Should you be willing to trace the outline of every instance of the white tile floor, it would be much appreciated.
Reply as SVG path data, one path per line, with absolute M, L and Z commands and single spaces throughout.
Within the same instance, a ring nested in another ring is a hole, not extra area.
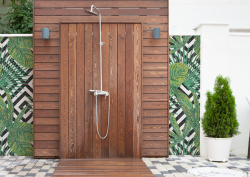
M 151 171 L 157 177 L 162 177 L 166 176 L 171 177 L 189 177 L 194 175 L 186 173 L 190 168 L 201 167 L 209 167 L 226 168 L 238 170 L 243 171 L 249 174 L 248 176 L 250 177 L 250 162 L 245 156 L 231 156 L 228 162 L 224 163 L 209 162 L 208 159 L 205 159 L 199 156 L 181 155 L 177 156 L 173 156 L 173 155 L 168 158 L 143 158 L 143 160 Z M 0 177 L 22 177 L 26 176 L 27 177 L 31 176 L 42 177 L 51 177 L 60 159 L 33 159 L 32 157 L 24 156 L 0 156 Z
M 195 176 L 186 172 L 191 168 L 200 167 L 209 167 L 226 168 L 243 171 L 247 173 L 249 177 L 250 177 L 250 160 L 248 159 L 244 156 L 230 156 L 229 161 L 225 163 L 211 162 L 207 159 L 205 159 L 199 156 L 183 155 L 182 155 L 175 156 L 171 154 L 169 158 L 143 158 L 143 160 L 150 169 L 155 176 L 158 177 L 165 177 L 163 176 L 172 177 L 186 177 Z

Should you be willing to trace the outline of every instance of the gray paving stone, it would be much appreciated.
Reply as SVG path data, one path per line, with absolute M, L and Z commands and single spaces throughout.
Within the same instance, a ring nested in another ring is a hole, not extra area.
M 199 160 L 195 159 L 189 159 L 190 161 L 195 162 L 199 162 Z
M 39 172 L 48 172 L 48 169 L 40 169 Z
M 154 173 L 155 177 L 165 177 L 163 175 L 159 174 L 155 174 Z
M 159 171 L 163 174 L 172 174 L 168 171 Z
M 27 173 L 26 177 L 27 176 L 36 176 L 37 173 Z
M 46 173 L 46 176 L 52 176 L 54 174 L 52 173 Z
M 167 170 L 171 173 L 178 173 L 178 171 L 176 170 Z

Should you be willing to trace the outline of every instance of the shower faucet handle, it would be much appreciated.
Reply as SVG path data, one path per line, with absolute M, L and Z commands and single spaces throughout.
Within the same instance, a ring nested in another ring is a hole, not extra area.
M 106 42 L 100 42 L 100 43 L 102 47 L 105 43 Z

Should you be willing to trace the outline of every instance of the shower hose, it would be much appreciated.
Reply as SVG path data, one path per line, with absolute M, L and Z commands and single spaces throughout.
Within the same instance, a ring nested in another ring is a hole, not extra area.
M 110 111 L 110 95 L 108 96 L 109 98 L 109 102 L 108 117 L 108 122 L 106 134 L 104 137 L 101 136 L 99 132 L 98 125 L 98 121 L 97 106 L 97 96 L 99 95 L 95 95 L 96 99 L 96 124 L 98 136 L 102 139 L 105 139 L 107 137 L 109 129 L 109 125 Z

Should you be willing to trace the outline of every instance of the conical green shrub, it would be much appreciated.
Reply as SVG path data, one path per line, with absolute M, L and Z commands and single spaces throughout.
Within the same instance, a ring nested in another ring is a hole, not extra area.
M 227 138 L 232 137 L 240 133 L 238 130 L 239 124 L 237 120 L 236 109 L 235 97 L 233 96 L 232 91 L 230 87 L 230 80 L 228 77 L 224 78 L 220 75 L 216 77 L 214 89 L 214 93 L 211 93 L 209 90 L 206 94 L 207 98 L 205 106 L 205 112 L 202 121 L 202 127 L 206 136 L 208 137 L 219 138 Z

